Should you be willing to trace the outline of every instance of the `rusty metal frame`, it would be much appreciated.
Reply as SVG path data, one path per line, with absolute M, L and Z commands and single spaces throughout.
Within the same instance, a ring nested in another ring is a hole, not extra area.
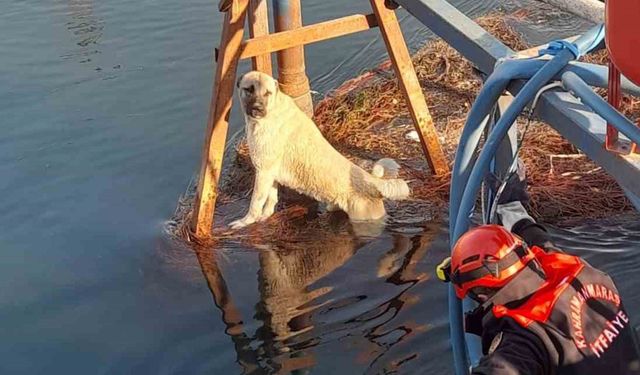
M 382 34 L 398 80 L 419 137 L 422 148 L 431 169 L 435 174 L 442 175 L 449 172 L 449 164 L 438 139 L 434 124 L 416 74 L 393 7 L 384 0 L 369 0 L 374 14 L 364 15 L 358 14 L 316 24 L 269 34 L 266 0 L 226 0 L 221 2 L 220 9 L 226 12 L 215 74 L 210 112 L 202 158 L 198 187 L 191 227 L 196 237 L 201 238 L 210 237 L 227 132 L 237 66 L 240 59 L 251 57 L 254 69 L 272 74 L 271 52 L 284 53 L 288 50 L 295 49 L 304 45 L 378 27 Z M 249 13 L 251 39 L 243 41 L 244 23 Z M 304 66 L 303 58 L 298 65 Z M 282 70 L 282 62 L 279 58 L 279 65 Z
M 279 32 L 252 38 L 246 41 L 242 44 L 240 57 L 243 59 L 250 58 L 262 54 L 270 53 L 278 51 L 303 44 L 305 45 L 314 43 L 371 29 L 378 26 L 377 20 L 374 14 L 356 14 L 337 19 L 306 26 L 292 30 Z

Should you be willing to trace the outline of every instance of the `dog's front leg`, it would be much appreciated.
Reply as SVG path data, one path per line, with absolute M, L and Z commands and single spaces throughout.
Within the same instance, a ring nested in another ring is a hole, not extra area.
M 265 220 L 273 214 L 275 210 L 275 207 L 278 201 L 278 183 L 274 182 L 269 192 L 268 197 L 265 204 L 260 217 L 259 221 Z
M 248 213 L 241 219 L 235 221 L 230 224 L 231 229 L 238 229 L 244 227 L 265 218 L 262 217 L 263 210 L 268 199 L 275 182 L 273 173 L 257 170 L 255 178 L 253 191 Z

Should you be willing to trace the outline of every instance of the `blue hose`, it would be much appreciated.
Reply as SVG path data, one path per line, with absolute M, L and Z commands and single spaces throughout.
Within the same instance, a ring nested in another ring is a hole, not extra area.
M 471 172 L 471 168 L 475 161 L 476 152 L 481 137 L 485 129 L 490 112 L 494 109 L 495 104 L 517 72 L 514 65 L 506 62 L 495 69 L 493 74 L 488 78 L 473 105 L 462 133 L 456 154 L 451 180 L 450 209 L 450 235 L 454 233 L 456 220 L 464 185 Z M 448 303 L 450 318 L 450 333 L 453 350 L 455 369 L 456 374 L 464 374 L 468 373 L 467 343 L 464 339 L 463 323 L 463 310 L 461 301 L 457 298 L 452 285 L 449 287 Z M 456 243 L 451 236 L 451 244 Z
M 452 176 L 450 204 L 450 238 L 452 246 L 469 227 L 469 221 L 481 183 L 500 144 L 516 119 L 525 107 L 535 96 L 540 88 L 558 76 L 571 60 L 595 47 L 602 39 L 602 27 L 595 27 L 576 41 L 575 48 L 560 48 L 552 52 L 556 54 L 550 61 L 532 60 L 508 60 L 499 65 L 487 80 L 469 114 L 458 148 Z M 476 363 L 481 354 L 480 343 L 476 336 L 468 336 L 466 341 L 463 326 L 463 312 L 473 305 L 469 300 L 461 301 L 457 299 L 452 287 L 450 287 L 449 300 L 451 335 L 456 375 L 468 374 L 470 363 Z M 474 161 L 481 134 L 486 125 L 485 120 L 499 98 L 513 79 L 525 79 L 531 77 L 491 131 L 478 158 Z M 592 80 L 602 80 L 598 74 L 593 74 Z M 580 69 L 580 66 L 574 65 L 570 69 Z
M 450 199 L 450 241 L 453 246 L 460 235 L 468 229 L 468 225 L 460 232 L 458 212 L 465 212 L 460 209 L 460 205 L 464 202 L 463 195 L 472 170 L 471 169 L 476 162 L 477 151 L 481 137 L 486 126 L 486 119 L 495 106 L 496 102 L 512 81 L 516 79 L 525 79 L 533 76 L 550 62 L 537 60 L 507 60 L 496 67 L 493 74 L 486 81 L 470 111 L 458 145 L 451 182 Z M 468 366 L 467 347 L 472 352 L 480 352 L 480 343 L 476 337 L 469 336 L 466 341 L 462 323 L 463 319 L 463 311 L 469 310 L 471 302 L 466 301 L 463 308 L 462 303 L 456 296 L 452 286 L 450 286 L 449 295 L 450 330 L 456 374 L 468 374 Z M 515 113 L 516 117 L 530 100 L 527 99 L 522 107 Z M 504 124 L 506 112 L 500 119 Z M 513 111 L 515 102 L 508 107 Z M 476 199 L 471 199 L 471 208 Z M 537 93 L 535 89 L 531 97 Z M 551 72 L 553 77 L 556 72 Z M 470 208 L 462 208 L 469 211 Z
M 494 129 L 487 139 L 471 173 L 463 194 L 460 205 L 452 238 L 457 239 L 468 230 L 469 224 L 469 215 L 471 214 L 480 185 L 484 177 L 488 171 L 489 164 L 495 153 L 500 143 L 514 122 L 528 103 L 534 98 L 539 89 L 546 84 L 570 61 L 575 57 L 570 50 L 562 50 L 528 81 L 507 109 L 496 125 Z
M 542 86 L 543 86 L 571 60 L 576 57 L 568 50 L 562 50 L 528 81 L 503 114 L 486 140 L 482 150 L 469 176 L 467 183 L 461 184 L 465 187 L 457 214 L 455 218 L 455 226 L 451 238 L 451 243 L 455 244 L 459 237 L 469 229 L 470 222 L 469 217 L 473 210 L 477 195 L 484 177 L 488 171 L 490 163 L 504 137 L 516 119 Z M 467 335 L 467 340 L 462 339 L 469 351 L 468 355 L 471 363 L 476 363 L 481 353 L 478 337 Z M 458 335 L 462 334 L 463 328 L 461 324 L 457 326 Z M 466 364 L 462 370 L 461 374 L 468 373 Z M 465 311 L 471 302 L 465 301 Z M 457 309 L 462 310 L 460 305 Z
M 470 173 L 470 169 L 475 161 L 476 150 L 486 125 L 484 120 L 490 113 L 499 97 L 513 80 L 525 80 L 530 78 L 549 62 L 545 60 L 530 60 L 507 60 L 500 63 L 486 81 L 481 90 L 469 113 L 456 153 L 450 191 L 451 195 L 450 202 L 450 233 L 453 233 L 463 189 Z M 608 72 L 607 67 L 579 62 L 573 62 L 565 67 L 561 71 L 554 75 L 553 80 L 560 80 L 563 74 L 567 72 L 574 72 L 579 76 L 590 86 L 600 87 L 604 88 L 608 87 Z M 621 85 L 623 91 L 640 96 L 640 88 L 622 76 Z

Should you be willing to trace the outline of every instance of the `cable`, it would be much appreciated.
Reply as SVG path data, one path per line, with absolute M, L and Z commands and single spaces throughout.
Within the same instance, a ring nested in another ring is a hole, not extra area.
M 553 82 L 555 83 L 548 84 L 542 87 L 536 94 L 527 113 L 527 122 L 519 140 L 512 160 L 511 161 L 510 166 L 507 170 L 507 174 L 505 178 L 501 180 L 501 184 L 497 190 L 488 215 L 488 223 L 495 223 L 496 213 L 499 199 L 503 192 L 510 178 L 517 172 L 518 160 L 518 156 L 529 128 L 532 121 L 535 108 L 542 94 L 547 91 L 554 88 L 562 88 L 563 86 L 562 82 Z

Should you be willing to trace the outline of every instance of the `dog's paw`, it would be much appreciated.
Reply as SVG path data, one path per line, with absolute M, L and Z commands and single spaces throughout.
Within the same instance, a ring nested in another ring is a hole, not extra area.
M 233 221 L 229 225 L 229 227 L 234 230 L 237 230 L 245 227 L 255 222 L 256 221 L 246 217 L 241 219 Z

